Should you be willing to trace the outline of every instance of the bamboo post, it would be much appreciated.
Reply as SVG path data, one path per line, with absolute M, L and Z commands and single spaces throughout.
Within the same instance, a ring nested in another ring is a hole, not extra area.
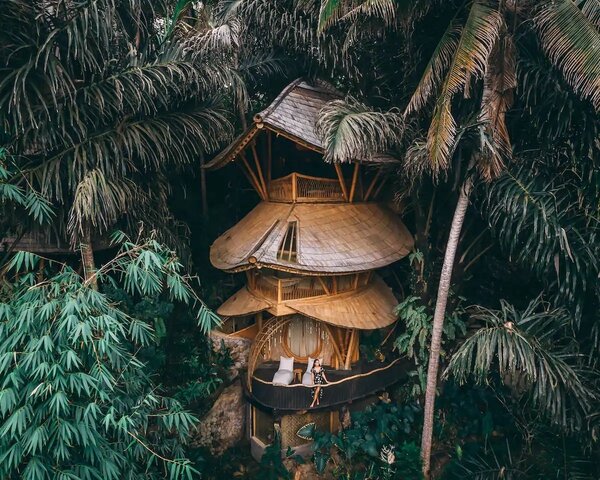
M 353 329 L 351 334 L 350 341 L 346 357 L 345 365 L 344 366 L 345 370 L 349 370 L 351 367 L 351 363 L 354 352 L 354 349 L 356 340 L 357 330 Z
M 250 176 L 252 184 L 259 194 L 262 200 L 266 200 L 266 193 L 262 189 L 261 185 L 253 170 L 251 168 L 244 154 L 243 153 L 239 154 L 242 159 L 243 163 L 247 170 L 247 172 Z
M 345 182 L 341 168 L 341 166 L 339 163 L 335 163 L 334 165 L 342 191 L 344 199 L 348 202 L 348 194 Z
M 374 198 L 378 196 L 383 187 L 387 180 L 387 177 L 384 177 L 377 188 L 373 196 Z
M 377 172 L 375 176 L 369 186 L 364 196 L 364 201 L 366 202 L 370 196 L 374 188 L 376 183 L 381 175 L 382 171 L 381 167 Z
M 338 370 L 339 366 L 343 360 L 341 352 L 337 341 L 336 340 L 334 332 L 329 324 L 325 324 L 327 330 L 337 358 L 338 360 L 335 367 Z
M 331 293 L 329 289 L 326 284 L 322 278 L 323 277 L 318 276 L 317 278 L 327 295 L 331 295 Z
M 278 294 L 277 292 L 278 303 L 282 303 L 282 284 L 281 279 L 278 279 Z
M 353 173 L 352 182 L 349 197 L 349 202 L 352 203 L 354 198 L 355 193 L 358 179 L 360 164 L 356 161 L 355 166 Z
M 267 200 L 268 200 L 268 191 L 266 183 L 263 175 L 261 166 L 260 161 L 256 147 L 255 142 L 251 142 L 251 148 L 259 179 L 264 193 Z
M 296 202 L 297 198 L 297 176 L 296 172 L 293 172 L 292 175 L 291 179 L 292 181 L 292 198 L 293 202 Z

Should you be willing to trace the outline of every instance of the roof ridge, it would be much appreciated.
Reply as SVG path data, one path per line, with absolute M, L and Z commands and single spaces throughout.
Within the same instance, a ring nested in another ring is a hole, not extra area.
M 268 107 L 254 115 L 253 119 L 255 123 L 261 123 L 264 118 L 268 115 L 274 110 L 288 94 L 290 91 L 303 81 L 304 81 L 304 77 L 299 77 L 282 90 L 282 91 Z

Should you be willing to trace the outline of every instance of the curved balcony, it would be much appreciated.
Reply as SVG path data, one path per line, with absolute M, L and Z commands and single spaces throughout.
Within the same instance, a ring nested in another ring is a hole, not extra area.
M 302 299 L 318 297 L 328 295 L 333 295 L 352 291 L 364 287 L 368 284 L 371 277 L 371 271 L 358 274 L 335 276 L 327 276 L 319 277 L 311 276 L 282 279 L 267 275 L 260 274 L 250 278 L 248 285 L 248 290 L 252 293 L 266 299 L 280 303 Z
M 332 370 L 326 369 L 326 374 L 331 383 L 321 386 L 324 390 L 322 399 L 318 409 L 325 409 L 349 403 L 376 393 L 405 378 L 407 370 L 407 359 L 396 359 L 387 363 L 374 362 L 355 367 L 350 371 Z M 273 365 L 263 365 L 255 371 L 251 379 L 251 392 L 246 380 L 245 385 L 246 395 L 253 401 L 268 409 L 283 411 L 298 411 L 307 410 L 311 402 L 311 386 L 307 386 L 300 383 L 294 383 L 290 385 L 274 385 L 271 380 L 277 367 Z
M 309 176 L 297 173 L 292 173 L 287 176 L 272 180 L 269 185 L 268 192 L 269 201 L 280 202 L 314 203 L 319 202 L 346 202 L 346 197 L 339 180 Z

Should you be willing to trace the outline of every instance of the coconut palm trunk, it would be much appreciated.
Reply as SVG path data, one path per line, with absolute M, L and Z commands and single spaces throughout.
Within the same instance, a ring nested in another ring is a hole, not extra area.
M 84 277 L 86 284 L 89 284 L 93 289 L 98 290 L 98 283 L 96 275 L 96 267 L 95 263 L 91 232 L 90 228 L 86 226 L 84 233 L 83 240 L 81 244 L 81 255 Z
M 434 410 L 438 375 L 440 351 L 446 308 L 456 253 L 472 187 L 472 180 L 468 178 L 461 188 L 450 231 L 440 278 L 434 316 L 429 358 L 425 399 L 424 418 L 421 451 L 422 466 L 425 479 L 430 479 L 430 470 L 434 417 Z

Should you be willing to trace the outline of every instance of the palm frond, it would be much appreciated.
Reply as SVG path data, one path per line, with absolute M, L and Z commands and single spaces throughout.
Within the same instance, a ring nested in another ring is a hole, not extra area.
M 596 28 L 600 28 L 600 0 L 580 0 L 578 3 L 582 4 L 581 8 L 582 12 L 590 21 Z
M 482 105 L 479 118 L 485 125 L 485 130 L 491 141 L 492 147 L 483 153 L 487 160 L 486 162 L 478 162 L 478 168 L 483 179 L 489 181 L 498 175 L 512 155 L 512 146 L 505 118 L 506 113 L 513 103 L 513 92 L 517 85 L 516 78 L 515 51 L 512 39 L 509 35 L 505 34 L 497 43 L 492 51 L 487 69 L 484 78 Z
M 589 99 L 597 111 L 600 110 L 600 47 L 600 32 L 592 22 L 576 5 L 572 0 L 544 1 L 534 21 L 543 48 L 553 63 L 562 73 L 575 92 L 585 99 Z
M 101 170 L 94 169 L 87 172 L 75 189 L 73 200 L 70 210 L 68 230 L 76 237 L 84 234 L 84 226 L 92 226 L 98 233 L 103 234 L 116 223 L 120 216 L 127 212 L 132 214 L 139 197 L 135 183 L 127 179 L 107 179 Z
M 319 14 L 318 29 L 319 32 L 322 32 L 326 29 L 331 25 L 337 22 L 341 17 L 343 13 L 344 0 L 322 0 L 321 6 Z
M 452 150 L 456 132 L 456 124 L 451 112 L 451 106 L 452 98 L 461 88 L 465 88 L 472 78 L 477 78 L 482 76 L 486 70 L 489 56 L 498 37 L 503 20 L 497 10 L 489 6 L 483 1 L 475 1 L 471 7 L 467 20 L 462 30 L 459 42 L 436 105 L 428 134 L 428 148 L 431 166 L 434 176 L 449 166 L 449 157 Z
M 521 311 L 501 300 L 501 310 L 480 309 L 473 317 L 485 324 L 463 343 L 453 355 L 445 373 L 454 377 L 462 384 L 471 376 L 479 383 L 485 383 L 495 370 L 503 380 L 518 389 L 523 388 L 530 394 L 533 401 L 548 417 L 550 421 L 572 431 L 581 428 L 591 407 L 600 398 L 589 380 L 595 377 L 595 373 L 584 366 L 582 358 L 578 353 L 574 339 L 570 342 L 565 340 L 570 338 L 568 332 L 571 321 L 567 312 L 561 309 L 548 308 L 539 297 L 529 304 L 525 310 Z
M 324 106 L 320 113 L 316 128 L 317 132 L 324 141 L 326 151 L 325 155 L 326 161 L 341 162 L 346 162 L 362 158 L 368 158 L 375 154 L 384 152 L 394 144 L 400 141 L 403 131 L 403 123 L 401 115 L 397 111 L 379 112 L 375 111 L 353 99 L 339 100 L 331 102 Z
M 596 284 L 599 270 L 600 246 L 598 240 L 600 233 L 600 222 L 597 216 L 597 188 L 592 180 L 590 191 L 580 185 L 586 168 L 580 160 L 573 166 L 565 166 L 563 156 L 556 160 L 558 166 L 553 168 L 548 157 L 541 163 L 526 157 L 518 168 L 508 170 L 488 187 L 482 206 L 482 213 L 489 223 L 502 248 L 515 261 L 532 270 L 554 295 L 561 299 L 563 304 L 571 305 L 579 316 L 587 293 L 593 290 Z
M 458 45 L 458 40 L 461 28 L 453 18 L 442 37 L 438 43 L 412 96 L 406 108 L 407 115 L 418 111 L 425 106 L 427 101 L 442 81 L 445 73 L 451 63 L 454 54 Z

